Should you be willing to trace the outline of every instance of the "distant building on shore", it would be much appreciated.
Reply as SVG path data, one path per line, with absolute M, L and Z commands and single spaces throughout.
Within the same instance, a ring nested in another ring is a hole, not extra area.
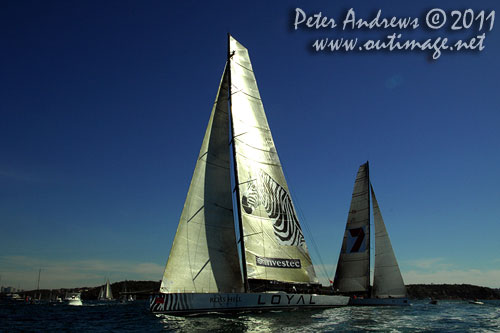
M 0 287 L 0 292 L 3 293 L 10 293 L 21 292 L 24 290 L 13 288 L 15 287 L 2 287 L 4 286 Z

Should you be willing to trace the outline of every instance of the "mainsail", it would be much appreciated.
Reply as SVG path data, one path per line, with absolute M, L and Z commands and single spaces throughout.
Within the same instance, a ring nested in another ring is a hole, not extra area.
M 369 167 L 368 162 L 359 167 L 355 182 L 343 241 L 335 276 L 333 287 L 341 292 L 368 292 L 370 284 L 370 207 L 369 184 Z
M 317 282 L 316 276 L 285 178 L 266 117 L 247 49 L 230 36 L 230 49 L 231 115 L 234 150 L 236 155 L 235 164 L 239 189 L 239 211 L 243 232 L 244 254 L 246 269 L 248 279 L 275 280 L 289 282 Z
M 161 293 L 176 292 L 239 292 L 243 291 L 243 285 L 236 243 L 235 230 L 232 207 L 232 198 L 230 181 L 229 146 L 228 84 L 228 70 L 226 66 L 219 88 L 196 165 L 173 244 L 166 267 L 160 289 Z
M 406 297 L 406 290 L 400 271 L 382 216 L 378 204 L 373 188 L 370 183 L 373 204 L 375 235 L 375 255 L 374 278 L 372 294 L 373 296 L 382 298 L 387 297 Z

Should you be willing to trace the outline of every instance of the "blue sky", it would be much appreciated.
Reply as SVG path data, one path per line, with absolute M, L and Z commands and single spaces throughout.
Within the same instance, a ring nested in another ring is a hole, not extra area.
M 444 53 L 438 60 L 430 60 L 430 52 L 389 52 L 315 53 L 310 46 L 316 38 L 382 38 L 395 30 L 338 30 L 292 29 L 296 6 L 308 13 L 321 13 L 339 20 L 351 6 L 359 16 L 370 20 L 379 8 L 386 17 L 418 17 L 422 25 L 428 9 L 489 11 L 499 9 L 495 1 L 411 2 L 382 1 L 375 4 L 360 1 L 216 3 L 152 1 L 3 1 L 0 7 L 0 239 L 0 284 L 29 289 L 35 288 L 38 269 L 42 268 L 41 288 L 99 285 L 107 275 L 111 280 L 137 279 L 160 280 L 170 249 L 225 62 L 227 31 L 249 49 L 267 116 L 294 200 L 311 232 L 305 235 L 315 262 L 333 275 L 341 244 L 354 179 L 359 165 L 370 160 L 372 182 L 406 283 L 471 283 L 500 288 L 500 191 L 500 96 L 498 87 L 500 48 L 498 26 L 486 34 L 484 51 Z M 453 40 L 479 35 L 476 30 L 454 31 L 445 28 L 434 31 L 419 29 L 400 32 L 409 39 L 447 37 Z M 313 250 L 313 238 L 323 261 Z

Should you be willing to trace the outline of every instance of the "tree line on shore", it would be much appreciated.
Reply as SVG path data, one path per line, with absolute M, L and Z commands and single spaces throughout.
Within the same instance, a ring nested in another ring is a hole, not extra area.
M 411 284 L 406 286 L 408 297 L 411 299 L 428 299 L 426 298 L 449 300 L 474 299 L 491 300 L 500 299 L 500 289 L 495 289 L 467 284 Z M 111 283 L 112 294 L 117 298 L 126 291 L 127 293 L 136 295 L 137 299 L 148 299 L 150 295 L 159 291 L 160 285 L 160 281 L 134 281 L 129 280 Z M 94 287 L 86 287 L 67 289 L 48 289 L 25 291 L 21 293 L 24 296 L 29 296 L 33 297 L 41 295 L 41 299 L 49 299 L 57 296 L 64 297 L 65 292 L 71 292 L 76 291 L 81 292 L 81 296 L 83 300 L 94 300 L 98 298 L 101 285 Z

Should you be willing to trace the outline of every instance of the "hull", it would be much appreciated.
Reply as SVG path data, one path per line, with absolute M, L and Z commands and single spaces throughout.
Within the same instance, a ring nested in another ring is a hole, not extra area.
M 349 305 L 356 306 L 409 306 L 410 304 L 407 298 L 350 298 L 349 303 Z
M 69 293 L 71 294 L 67 294 L 65 300 L 66 301 L 68 305 L 75 306 L 81 306 L 82 304 L 81 297 L 80 293 Z
M 150 301 L 150 312 L 177 315 L 192 314 L 212 312 L 262 311 L 314 308 L 329 308 L 333 307 L 346 306 L 349 301 L 349 297 L 342 296 L 307 294 L 289 294 L 282 292 L 274 293 L 230 293 L 226 294 L 216 293 L 179 293 L 159 294 L 151 296 Z
M 81 306 L 83 305 L 81 300 L 69 300 L 68 303 L 68 305 L 73 306 Z

